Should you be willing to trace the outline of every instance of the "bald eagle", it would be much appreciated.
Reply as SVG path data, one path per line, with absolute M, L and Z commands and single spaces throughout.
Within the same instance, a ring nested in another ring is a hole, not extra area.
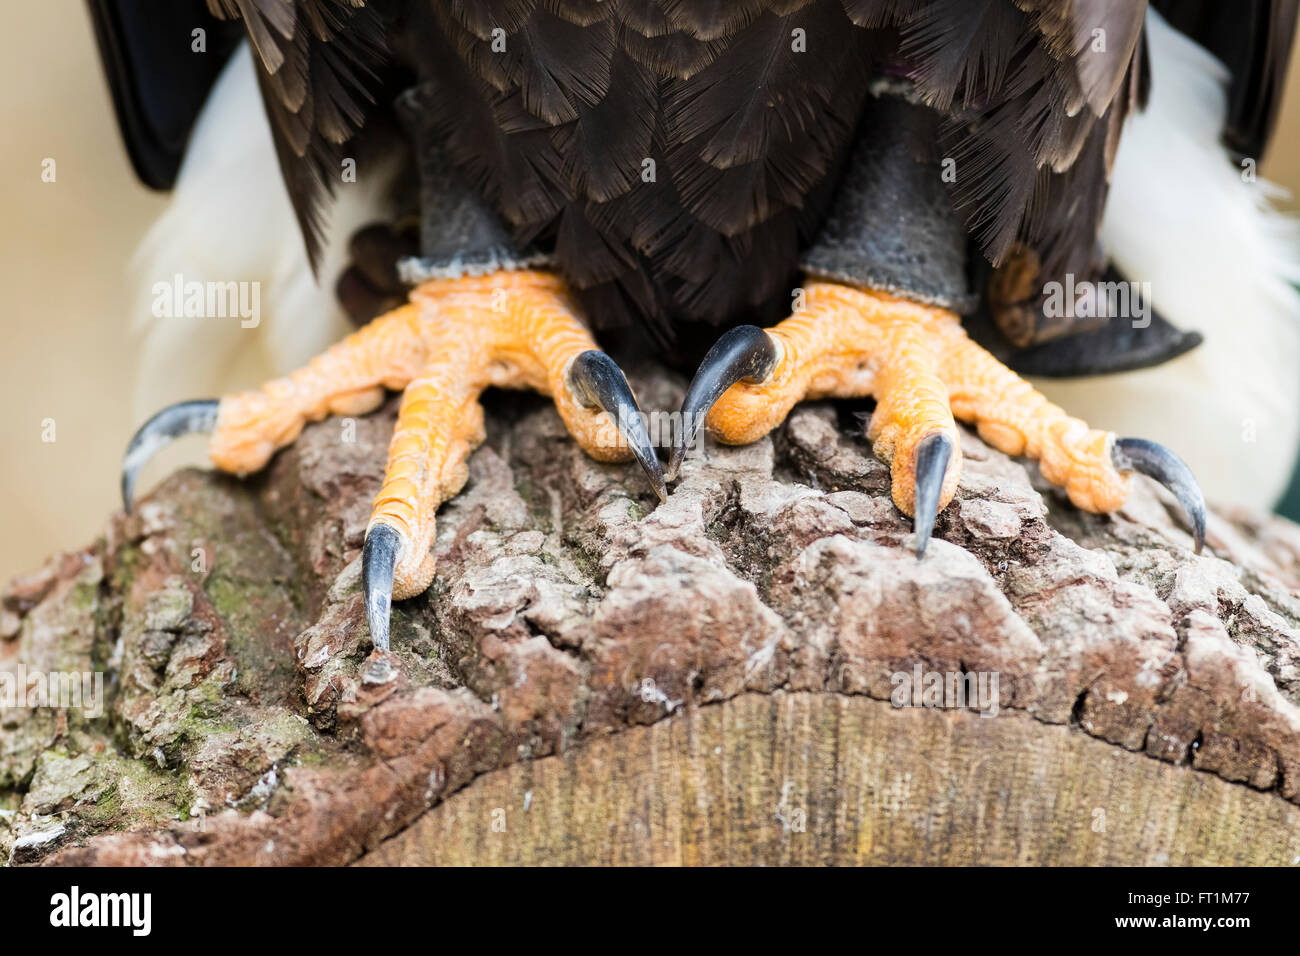
M 893 501 L 914 519 L 918 558 L 961 475 L 958 419 L 1004 452 L 1028 457 L 1082 509 L 1106 512 L 1122 506 L 1133 470 L 1161 480 L 1187 508 L 1195 550 L 1205 537 L 1203 496 L 1188 466 L 1164 445 L 1089 427 L 1021 377 L 1107 376 L 1075 398 L 1122 396 L 1123 375 L 1147 382 L 1147 420 L 1258 418 L 1268 432 L 1273 473 L 1295 452 L 1296 244 L 1289 225 L 1272 214 L 1254 168 L 1273 127 L 1296 19 L 1296 0 L 1120 0 L 184 0 L 161 7 L 136 0 L 90 0 L 123 137 L 141 180 L 179 196 L 141 253 L 146 275 L 229 281 L 242 268 L 275 278 L 262 342 L 275 378 L 259 388 L 165 407 L 129 443 L 122 486 L 128 508 L 138 470 L 159 446 L 182 433 L 208 432 L 215 466 L 239 475 L 257 471 L 311 419 L 372 411 L 393 388 L 405 393 L 362 553 L 367 612 L 377 656 L 387 650 L 390 601 L 419 594 L 432 582 L 435 510 L 465 483 L 467 454 L 483 437 L 478 395 L 489 386 L 533 389 L 551 397 L 571 436 L 597 460 L 638 462 L 661 501 L 696 447 L 703 425 L 720 442 L 751 443 L 779 424 L 797 401 L 819 397 L 874 397 L 867 437 L 891 469 Z M 695 370 L 663 464 L 615 356 L 637 352 Z M 146 354 L 170 356 L 192 325 L 154 331 Z M 1213 488 L 1232 487 L 1252 457 L 1235 449 L 1211 457 L 1246 462 Z M 344 330 L 328 291 L 360 328 L 325 349 Z M 224 332 L 203 357 L 230 360 Z M 1284 476 L 1257 485 L 1275 495 Z

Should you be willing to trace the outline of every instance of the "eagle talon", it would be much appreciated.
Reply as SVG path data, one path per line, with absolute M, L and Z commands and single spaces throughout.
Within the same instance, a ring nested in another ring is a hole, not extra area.
M 363 589 L 367 620 L 373 644 L 376 650 L 387 651 L 390 645 L 389 636 L 394 576 L 395 569 L 402 549 L 401 537 L 398 531 L 390 525 L 376 522 L 367 532 L 363 548 L 362 565 Z
M 641 466 L 661 503 L 668 499 L 663 470 L 647 431 L 639 406 L 621 369 L 607 353 L 593 349 L 580 354 L 573 360 L 566 377 L 566 383 L 574 398 L 585 407 L 602 409 L 614 419 L 620 433 Z
M 705 417 L 720 396 L 736 383 L 742 381 L 761 383 L 770 376 L 778 361 L 777 346 L 768 333 L 754 325 L 743 325 L 729 330 L 716 341 L 705 356 L 692 380 L 681 405 L 681 425 L 676 431 L 667 471 L 668 480 L 675 479 L 687 450 L 692 444 Z
M 1195 554 L 1201 554 L 1205 538 L 1206 507 L 1203 494 L 1190 469 L 1177 455 L 1159 443 L 1137 438 L 1117 438 L 1111 448 L 1111 460 L 1119 472 L 1138 472 L 1154 479 L 1168 489 L 1185 509 L 1192 527 Z
M 922 558 L 932 534 L 940 503 L 945 478 L 953 449 L 952 439 L 944 433 L 935 433 L 924 438 L 918 443 L 915 454 L 914 475 L 915 502 L 914 513 L 915 552 L 918 559 Z
M 139 472 L 158 451 L 177 438 L 192 434 L 207 434 L 215 430 L 219 404 L 218 400 L 193 400 L 173 404 L 159 411 L 140 427 L 130 441 L 123 457 L 121 484 L 121 491 L 124 508 L 128 513 L 132 510 L 134 486 Z

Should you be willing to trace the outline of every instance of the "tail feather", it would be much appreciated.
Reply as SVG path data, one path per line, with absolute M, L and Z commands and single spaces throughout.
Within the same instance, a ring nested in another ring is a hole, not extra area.
M 1300 298 L 1293 284 L 1300 281 L 1300 224 L 1273 206 L 1281 191 L 1233 163 L 1219 139 L 1227 113 L 1227 71 L 1216 59 L 1151 11 L 1147 23 L 1151 59 L 1151 96 L 1146 110 L 1130 117 L 1120 144 L 1102 234 L 1103 247 L 1121 271 L 1132 280 L 1149 282 L 1154 306 L 1180 328 L 1199 331 L 1206 341 L 1199 349 L 1157 368 L 1096 379 L 1037 383 L 1049 397 L 1095 425 L 1167 443 L 1188 461 L 1210 500 L 1261 507 L 1274 504 L 1287 486 L 1300 446 Z
M 393 171 L 379 170 L 340 187 L 331 214 L 319 281 L 313 276 L 280 172 L 246 43 L 230 60 L 199 117 L 169 205 L 145 237 L 131 264 L 134 297 L 132 327 L 140 342 L 133 414 L 139 421 L 169 402 L 188 398 L 214 396 L 254 386 L 297 367 L 347 333 L 350 327 L 332 292 L 336 278 L 346 264 L 346 240 L 360 225 L 392 214 L 385 201 Z M 260 315 L 255 326 L 239 317 L 158 315 L 157 296 L 180 276 L 183 283 L 257 282 Z

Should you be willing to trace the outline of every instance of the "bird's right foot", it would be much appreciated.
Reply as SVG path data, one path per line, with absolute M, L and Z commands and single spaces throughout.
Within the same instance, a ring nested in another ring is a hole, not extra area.
M 130 509 L 136 474 L 155 450 L 178 435 L 210 431 L 209 455 L 218 468 L 241 476 L 263 469 L 275 451 L 293 442 L 306 422 L 332 415 L 362 415 L 379 407 L 387 388 L 404 392 L 388 456 L 386 473 L 367 528 L 362 560 L 367 617 L 375 650 L 388 650 L 391 600 L 417 596 L 431 584 L 436 564 L 432 551 L 437 507 L 460 490 L 468 478 L 467 456 L 485 438 L 480 395 L 489 386 L 532 389 L 552 398 L 570 434 L 591 457 L 612 463 L 636 458 L 661 501 L 666 495 L 662 471 L 628 382 L 612 358 L 598 350 L 555 275 L 536 271 L 507 271 L 484 276 L 429 281 L 411 291 L 408 303 L 374 320 L 297 371 L 257 389 L 216 400 L 183 402 L 159 412 L 136 433 L 124 457 L 122 487 L 125 506 Z

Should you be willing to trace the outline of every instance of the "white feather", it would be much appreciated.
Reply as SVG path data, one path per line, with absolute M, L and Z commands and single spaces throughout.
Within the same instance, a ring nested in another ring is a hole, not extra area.
M 141 339 L 134 412 L 137 422 L 175 400 L 216 396 L 257 385 L 305 363 L 348 332 L 350 326 L 332 294 L 335 280 L 346 263 L 346 241 L 357 227 L 386 216 L 384 198 L 392 171 L 380 170 L 336 186 L 337 199 L 331 209 L 319 284 L 312 275 L 301 236 L 282 181 L 248 46 L 244 43 L 221 74 L 197 122 L 168 208 L 151 228 L 132 261 L 135 330 Z M 256 328 L 243 328 L 239 317 L 155 317 L 152 311 L 154 283 L 171 281 L 179 273 L 186 282 L 260 282 L 261 317 Z
M 1206 342 L 1182 358 L 1149 370 L 1065 382 L 1035 381 L 1052 400 L 1095 426 L 1163 442 L 1188 462 L 1210 500 L 1270 508 L 1285 489 L 1300 447 L 1300 299 L 1291 283 L 1300 279 L 1300 232 L 1295 221 L 1275 211 L 1270 201 L 1280 191 L 1262 181 L 1248 182 L 1218 142 L 1227 112 L 1225 67 L 1204 50 L 1150 11 L 1147 20 L 1153 86 L 1147 110 L 1129 119 L 1119 147 L 1101 242 L 1123 274 L 1136 281 L 1150 281 L 1155 308 L 1179 328 L 1199 330 Z

